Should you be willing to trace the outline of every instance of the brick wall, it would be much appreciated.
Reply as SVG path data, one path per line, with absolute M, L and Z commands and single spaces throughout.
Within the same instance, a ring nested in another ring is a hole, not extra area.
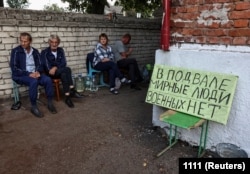
M 103 32 L 109 36 L 110 44 L 112 44 L 115 40 L 120 39 L 122 35 L 128 32 L 132 35 L 132 39 L 131 44 L 134 46 L 133 57 L 136 58 L 141 66 L 147 63 L 154 63 L 155 54 L 155 50 L 159 48 L 161 21 L 157 20 L 127 18 L 119 17 L 117 21 L 113 22 L 108 20 L 106 16 L 102 15 L 91 15 L 71 13 L 65 13 L 47 12 L 31 10 L 20 10 L 5 8 L 0 8 L 0 87 L 0 98 L 7 98 L 11 96 L 12 90 L 12 84 L 9 65 L 8 62 L 11 49 L 19 44 L 19 36 L 20 32 L 28 32 L 32 34 L 33 38 L 32 46 L 36 48 L 40 51 L 44 48 L 48 46 L 47 41 L 50 34 L 58 34 L 61 38 L 62 41 L 60 45 L 65 49 L 68 64 L 72 69 L 73 73 L 82 73 L 86 74 L 86 69 L 85 62 L 87 53 L 92 51 L 98 40 L 99 34 Z
M 250 17 L 250 0 L 171 0 L 171 43 L 179 43 L 183 42 L 188 43 L 210 44 L 229 45 L 250 45 L 250 25 L 249 21 Z

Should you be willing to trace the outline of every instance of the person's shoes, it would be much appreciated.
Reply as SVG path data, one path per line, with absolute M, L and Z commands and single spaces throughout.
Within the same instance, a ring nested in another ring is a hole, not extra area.
M 78 98 L 82 98 L 83 96 L 74 89 L 70 91 L 70 93 L 71 97 Z
M 52 114 L 56 114 L 57 112 L 57 111 L 53 104 L 48 104 L 48 109 Z
M 118 89 L 112 88 L 110 88 L 110 92 L 115 95 L 119 94 L 120 93 L 116 90 Z
M 67 107 L 74 108 L 74 105 L 70 98 L 66 98 L 65 101 L 65 103 L 69 106 Z
M 138 83 L 143 82 L 143 78 L 139 78 L 135 81 Z
M 131 80 L 128 80 L 128 79 L 124 77 L 124 78 L 121 79 L 121 83 L 126 84 L 130 84 L 131 82 Z
M 21 107 L 21 101 L 18 101 L 11 106 L 11 110 L 19 110 Z
M 73 96 L 73 97 L 78 98 L 82 98 L 83 97 L 80 93 L 76 92 L 75 92 Z
M 130 89 L 141 90 L 141 88 L 134 84 L 133 83 L 130 87 L 132 88 Z
M 31 109 L 31 113 L 35 116 L 39 118 L 42 118 L 43 117 L 43 113 L 41 112 L 40 111 L 36 106 L 33 106 Z

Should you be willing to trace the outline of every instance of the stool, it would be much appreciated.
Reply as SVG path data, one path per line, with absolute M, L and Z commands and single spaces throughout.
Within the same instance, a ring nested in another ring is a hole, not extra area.
M 162 154 L 168 150 L 177 143 L 178 136 L 177 133 L 177 129 L 180 128 L 186 129 L 189 130 L 194 128 L 201 127 L 200 139 L 198 153 L 197 157 L 199 158 L 203 156 L 205 152 L 206 146 L 207 135 L 208 129 L 208 120 L 203 119 L 195 116 L 184 113 L 179 112 L 171 110 L 169 110 L 162 114 L 161 113 L 160 120 L 162 121 L 169 124 L 170 126 L 169 141 L 169 145 L 159 153 L 158 152 L 157 157 L 161 156 Z
M 60 99 L 60 92 L 59 87 L 60 83 L 60 79 L 52 79 L 53 83 L 55 87 L 56 96 L 56 100 L 59 101 Z

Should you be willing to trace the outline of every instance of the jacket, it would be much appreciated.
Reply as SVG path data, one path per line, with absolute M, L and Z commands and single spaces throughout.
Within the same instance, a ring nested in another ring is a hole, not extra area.
M 56 59 L 54 55 L 53 55 L 51 50 L 50 47 L 48 47 L 42 51 L 41 54 L 41 58 L 44 63 L 43 62 L 45 69 L 45 71 L 48 72 L 52 67 L 56 66 L 57 68 L 66 67 L 66 59 L 65 54 L 63 48 L 59 47 L 57 49 L 57 57 Z
M 21 45 L 13 49 L 12 48 L 11 54 L 10 65 L 12 73 L 12 78 L 16 77 L 17 76 L 30 76 L 28 75 L 32 72 L 28 72 L 26 69 L 26 54 L 24 50 Z M 41 73 L 44 71 L 40 56 L 40 54 L 38 50 L 32 47 L 33 51 L 32 53 L 34 60 L 36 72 L 37 71 Z

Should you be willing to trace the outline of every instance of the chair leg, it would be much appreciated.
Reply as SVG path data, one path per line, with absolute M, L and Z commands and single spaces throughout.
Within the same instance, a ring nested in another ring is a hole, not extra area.
M 19 95 L 18 86 L 16 82 L 14 80 L 13 83 L 13 91 L 14 99 L 15 103 L 19 101 Z
M 205 153 L 206 147 L 207 134 L 208 132 L 207 133 L 208 129 L 208 125 L 209 121 L 207 119 L 202 125 L 202 129 L 200 135 L 200 142 L 198 152 L 198 158 L 202 157 Z
M 170 128 L 169 139 L 169 145 L 156 155 L 156 157 L 160 157 L 162 155 L 177 143 L 178 141 L 177 128 L 178 130 L 177 126 L 172 125 L 173 124 L 170 124 Z M 174 133 L 173 132 L 173 126 L 174 126 Z M 174 136 L 173 138 L 173 133 L 174 135 Z
M 55 87 L 56 95 L 56 100 L 59 101 L 60 101 L 60 95 L 59 84 L 60 80 L 58 79 L 54 79 L 53 82 Z
M 102 72 L 100 75 L 100 85 L 98 86 L 104 86 L 108 87 L 109 85 L 104 82 L 104 76 Z

